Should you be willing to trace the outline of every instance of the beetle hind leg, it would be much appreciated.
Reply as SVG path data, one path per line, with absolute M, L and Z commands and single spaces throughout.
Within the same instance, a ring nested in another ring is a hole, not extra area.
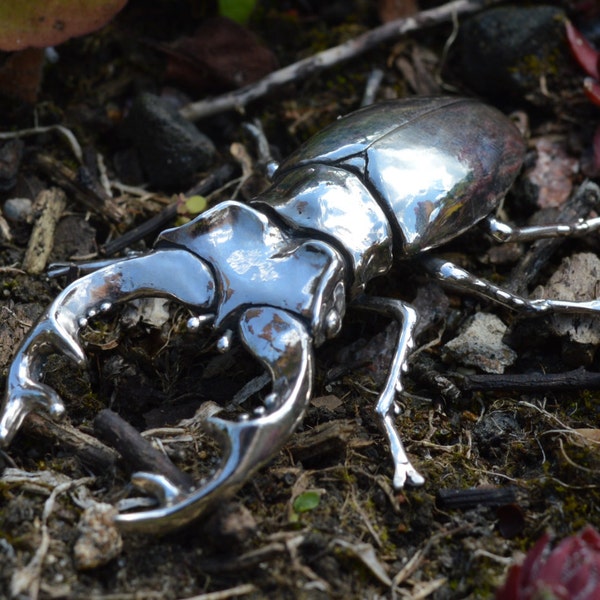
M 440 281 L 443 285 L 464 293 L 471 293 L 503 305 L 516 311 L 533 314 L 554 314 L 558 313 L 577 314 L 589 314 L 598 316 L 600 312 L 600 300 L 580 301 L 567 301 L 551 299 L 530 299 L 516 294 L 497 286 L 486 280 L 475 276 L 458 265 L 440 258 L 427 256 L 420 259 L 421 263 L 430 274 Z
M 518 227 L 514 227 L 500 220 L 493 216 L 490 216 L 482 222 L 484 227 L 491 236 L 498 242 L 504 243 L 509 242 L 524 242 L 535 241 L 539 239 L 563 237 L 575 237 L 587 235 L 600 229 L 600 217 L 596 217 L 588 219 L 580 219 L 572 223 L 558 223 L 549 225 L 545 225 Z
M 415 486 L 422 485 L 425 481 L 423 477 L 410 462 L 395 423 L 395 417 L 398 412 L 398 408 L 395 398 L 397 393 L 403 392 L 402 376 L 408 367 L 408 356 L 414 345 L 414 331 L 418 318 L 417 312 L 408 304 L 396 299 L 376 297 L 361 297 L 353 304 L 358 308 L 380 313 L 393 318 L 398 321 L 400 328 L 398 343 L 389 371 L 385 386 L 379 397 L 376 407 L 376 412 L 380 421 L 380 425 L 388 439 L 394 464 L 394 471 L 393 484 L 395 489 L 402 489 L 406 483 Z

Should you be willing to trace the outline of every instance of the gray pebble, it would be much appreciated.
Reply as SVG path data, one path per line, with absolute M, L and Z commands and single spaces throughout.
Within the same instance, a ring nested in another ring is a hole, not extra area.
M 4 203 L 3 210 L 4 216 L 10 221 L 17 223 L 25 223 L 29 221 L 32 215 L 32 201 L 27 198 L 11 198 Z
M 466 324 L 459 336 L 448 342 L 444 348 L 444 358 L 453 360 L 463 365 L 477 367 L 486 373 L 503 373 L 505 368 L 514 363 L 517 354 L 502 341 L 507 329 L 506 325 L 495 315 L 484 313 L 476 313 Z

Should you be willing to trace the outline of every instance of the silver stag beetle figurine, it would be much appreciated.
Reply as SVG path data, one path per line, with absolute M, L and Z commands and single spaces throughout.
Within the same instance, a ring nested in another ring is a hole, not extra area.
M 408 459 L 394 421 L 397 408 L 394 395 L 400 391 L 418 315 L 404 300 L 364 296 L 366 283 L 390 270 L 393 258 L 418 260 L 425 270 L 447 285 L 491 299 L 513 309 L 535 313 L 560 312 L 600 313 L 600 301 L 570 302 L 520 297 L 473 276 L 454 264 L 429 255 L 427 251 L 452 239 L 481 221 L 497 241 L 525 241 L 543 237 L 582 234 L 600 227 L 600 217 L 567 225 L 513 228 L 492 216 L 520 169 L 525 151 L 524 141 L 512 122 L 496 110 L 471 99 L 440 97 L 410 99 L 373 105 L 339 119 L 300 148 L 276 169 L 271 186 L 248 205 L 233 201 L 223 202 L 184 226 L 162 232 L 152 253 L 104 265 L 70 284 L 47 309 L 18 350 L 8 376 L 6 396 L 0 413 L 0 442 L 8 445 L 29 411 L 45 411 L 58 418 L 66 409 L 55 391 L 40 381 L 46 356 L 59 349 L 83 366 L 87 360 L 77 335 L 91 317 L 117 304 L 142 296 L 166 297 L 187 305 L 197 315 L 188 322 L 190 329 L 216 333 L 220 338 L 216 346 L 224 352 L 238 338 L 272 376 L 272 391 L 252 416 L 245 414 L 236 422 L 210 414 L 204 424 L 225 445 L 225 460 L 209 482 L 184 490 L 160 474 L 135 473 L 134 484 L 157 498 L 156 508 L 117 515 L 117 523 L 125 530 L 163 532 L 182 526 L 237 489 L 278 452 L 302 419 L 313 387 L 313 348 L 339 333 L 347 305 L 378 312 L 398 321 L 401 327 L 388 378 L 374 409 L 389 443 L 394 466 L 393 486 L 420 485 L 425 481 Z

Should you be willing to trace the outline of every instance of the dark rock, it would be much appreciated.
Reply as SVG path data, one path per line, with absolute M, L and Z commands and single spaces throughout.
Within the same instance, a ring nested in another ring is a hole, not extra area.
M 477 445 L 480 455 L 487 458 L 495 459 L 499 459 L 504 457 L 510 443 L 515 441 L 522 432 L 522 429 L 513 413 L 501 411 L 493 411 L 483 415 L 473 429 L 473 438 Z
M 157 96 L 149 93 L 144 93 L 137 97 L 124 124 L 125 135 L 131 139 L 140 156 L 143 170 L 153 186 L 179 189 L 192 183 L 195 173 L 210 166 L 215 154 L 215 148 L 211 140 L 203 134 L 191 123 L 179 115 L 176 111 Z
M 548 89 L 562 89 L 561 75 L 571 64 L 566 45 L 564 29 L 565 14 L 557 7 L 540 5 L 533 7 L 509 6 L 488 10 L 477 15 L 464 23 L 460 37 L 460 60 L 463 77 L 474 90 L 488 97 L 494 97 L 496 101 L 525 98 L 539 105 L 547 104 L 548 100 L 540 88 L 541 79 L 545 78 Z
M 141 185 L 146 181 L 146 176 L 142 168 L 140 155 L 134 147 L 129 147 L 115 152 L 113 159 L 113 166 L 118 175 L 119 180 L 126 184 L 137 186 Z

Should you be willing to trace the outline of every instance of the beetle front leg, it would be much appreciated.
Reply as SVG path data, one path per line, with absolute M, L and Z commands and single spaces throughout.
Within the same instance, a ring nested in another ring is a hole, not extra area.
M 376 410 L 381 426 L 389 441 L 390 449 L 394 463 L 394 471 L 393 484 L 395 489 L 402 489 L 406 483 L 415 486 L 422 485 L 425 481 L 411 463 L 407 455 L 395 423 L 395 417 L 399 410 L 395 400 L 396 393 L 403 392 L 402 374 L 407 371 L 408 365 L 407 359 L 410 351 L 414 346 L 414 331 L 418 318 L 417 312 L 408 304 L 396 299 L 376 297 L 361 297 L 354 302 L 353 306 L 386 315 L 396 320 L 400 328 L 398 343 L 384 388 L 378 399 Z

